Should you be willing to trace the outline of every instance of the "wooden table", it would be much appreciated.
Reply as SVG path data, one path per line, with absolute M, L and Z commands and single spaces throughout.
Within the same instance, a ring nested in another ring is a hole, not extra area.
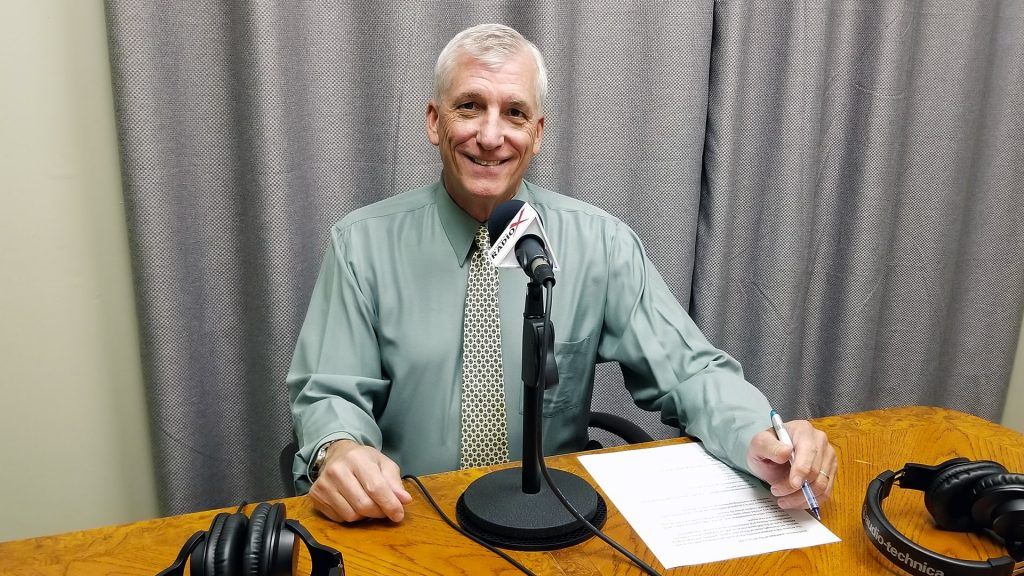
M 886 561 L 870 545 L 861 527 L 860 510 L 867 484 L 884 469 L 898 470 L 907 461 L 934 464 L 955 456 L 997 460 L 1013 471 L 1024 471 L 1024 435 L 963 413 L 937 408 L 907 407 L 820 418 L 814 423 L 828 434 L 839 455 L 839 471 L 833 499 L 822 508 L 823 523 L 843 540 L 839 543 L 663 571 L 675 575 L 801 575 L 814 574 L 859 575 L 904 574 Z M 316 514 L 306 497 L 284 499 L 290 517 L 299 519 L 319 541 L 343 551 L 348 576 L 375 575 L 448 575 L 521 574 L 515 568 L 446 526 L 410 482 L 406 486 L 414 498 L 399 526 L 383 522 L 365 522 L 350 526 L 337 525 Z M 217 510 L 0 544 L 0 575 L 152 576 L 172 562 L 184 540 L 195 531 L 207 529 Z M 946 533 L 935 529 L 923 505 L 923 493 L 895 488 L 884 504 L 888 516 L 897 528 L 916 541 L 942 554 L 969 559 L 982 559 L 1006 553 L 999 545 L 982 535 Z M 543 553 L 510 552 L 514 557 L 539 575 L 630 575 L 642 573 L 597 538 L 568 549 Z M 453 517 L 454 505 L 464 488 L 488 469 L 475 469 L 424 477 L 423 481 L 443 508 Z M 659 570 L 664 570 L 610 503 L 606 533 Z M 549 465 L 590 478 L 573 455 L 549 458 Z M 308 575 L 309 565 L 303 546 L 300 575 Z M 686 441 L 680 439 L 656 442 L 651 446 Z

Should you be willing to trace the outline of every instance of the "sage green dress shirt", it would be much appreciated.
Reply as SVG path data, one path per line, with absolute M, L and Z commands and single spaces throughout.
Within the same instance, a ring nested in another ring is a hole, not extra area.
M 426 474 L 459 468 L 462 330 L 469 257 L 478 222 L 455 205 L 440 182 L 355 210 L 331 228 L 330 242 L 316 283 L 287 378 L 299 450 L 292 468 L 300 493 L 309 489 L 308 467 L 320 444 L 335 439 L 349 439 L 379 448 L 399 465 L 403 473 Z M 595 363 L 613 361 L 620 363 L 627 388 L 641 409 L 660 411 L 662 421 L 701 439 L 709 451 L 737 468 L 746 469 L 745 454 L 753 434 L 768 427 L 770 407 L 764 395 L 745 380 L 738 362 L 706 341 L 647 258 L 637 235 L 616 218 L 599 209 L 524 181 L 515 197 L 531 204 L 540 214 L 560 267 L 553 292 L 552 317 L 560 384 L 544 393 L 543 430 L 545 455 L 581 450 L 586 442 Z M 512 460 L 522 459 L 522 316 L 528 278 L 520 269 L 501 269 L 499 299 L 507 424 Z

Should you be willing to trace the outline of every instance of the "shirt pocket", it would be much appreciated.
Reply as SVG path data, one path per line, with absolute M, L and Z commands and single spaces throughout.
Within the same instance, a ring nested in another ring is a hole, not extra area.
M 542 417 L 549 417 L 580 407 L 588 396 L 589 381 L 586 376 L 593 370 L 593 361 L 589 352 L 591 338 L 587 337 L 579 341 L 554 343 L 554 352 L 559 375 L 559 384 L 553 388 L 546 390 L 544 395 Z M 519 413 L 523 414 L 525 394 L 520 397 Z

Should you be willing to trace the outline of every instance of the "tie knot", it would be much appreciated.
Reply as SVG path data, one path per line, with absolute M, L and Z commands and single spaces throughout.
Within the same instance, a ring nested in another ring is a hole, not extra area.
M 486 253 L 490 249 L 490 245 L 488 229 L 485 225 L 481 225 L 478 229 L 475 236 L 475 244 L 480 251 Z

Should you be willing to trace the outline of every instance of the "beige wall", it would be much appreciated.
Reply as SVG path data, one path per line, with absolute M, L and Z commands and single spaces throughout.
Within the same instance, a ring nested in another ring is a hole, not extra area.
M 146 417 L 122 198 L 102 0 L 4 0 L 0 5 L 0 227 L 0 453 L 0 541 L 131 521 L 154 516 L 157 510 Z
M 1009 388 L 1002 420 L 1002 424 L 1024 433 L 1024 323 L 1022 323 L 1021 332 L 1018 340 L 1015 363 L 1010 378 Z

